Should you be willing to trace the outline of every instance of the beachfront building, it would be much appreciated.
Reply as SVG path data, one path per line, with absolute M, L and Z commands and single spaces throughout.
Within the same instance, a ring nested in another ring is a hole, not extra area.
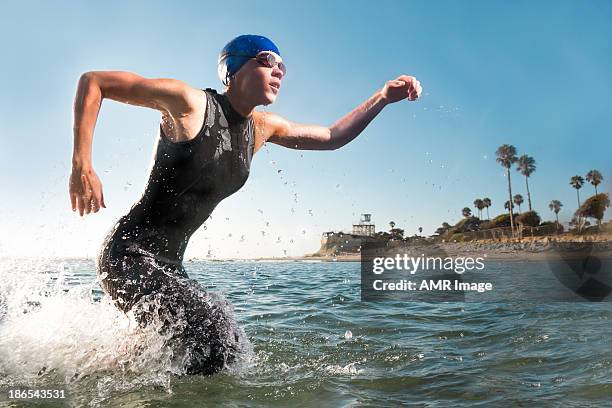
M 372 221 L 372 215 L 364 213 L 358 222 L 353 224 L 352 233 L 340 231 L 330 231 L 322 233 L 321 242 L 321 246 L 319 250 L 316 254 L 321 255 L 358 254 L 361 250 L 362 244 L 368 242 L 377 242 L 378 240 L 375 229 L 375 225 Z
M 361 218 L 357 224 L 353 224 L 353 235 L 368 236 L 373 236 L 375 233 L 375 224 L 372 223 L 371 218 L 371 214 L 365 213 L 361 214 Z

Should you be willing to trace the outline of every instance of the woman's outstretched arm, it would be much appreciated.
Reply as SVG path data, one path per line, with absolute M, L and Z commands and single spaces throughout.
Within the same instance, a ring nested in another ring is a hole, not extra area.
M 273 113 L 262 113 L 261 121 L 265 124 L 264 128 L 269 130 L 266 140 L 289 148 L 305 150 L 335 150 L 345 145 L 357 137 L 382 110 L 387 104 L 406 99 L 413 101 L 420 97 L 422 90 L 420 83 L 415 77 L 403 75 L 396 79 L 387 82 L 383 88 L 379 90 L 357 107 L 339 120 L 330 127 L 293 123 Z
M 103 99 L 110 99 L 121 102 L 155 109 L 172 118 L 183 118 L 192 114 L 198 103 L 197 99 L 199 91 L 178 80 L 170 79 L 147 79 L 133 73 L 120 71 L 92 71 L 82 75 L 78 83 L 74 104 L 73 133 L 74 139 L 72 163 L 72 171 L 69 182 L 69 193 L 73 212 L 79 210 L 80 215 L 98 212 L 101 207 L 106 208 L 102 185 L 92 166 L 92 145 L 94 129 Z

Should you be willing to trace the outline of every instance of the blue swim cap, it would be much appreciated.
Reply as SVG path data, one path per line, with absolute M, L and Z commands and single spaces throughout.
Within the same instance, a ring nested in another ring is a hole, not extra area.
M 269 39 L 263 36 L 257 35 L 242 35 L 235 38 L 225 45 L 219 56 L 218 65 L 218 74 L 220 79 L 224 85 L 228 85 L 230 77 L 236 73 L 250 58 L 255 57 L 260 51 L 272 51 L 280 56 L 280 52 L 275 44 Z

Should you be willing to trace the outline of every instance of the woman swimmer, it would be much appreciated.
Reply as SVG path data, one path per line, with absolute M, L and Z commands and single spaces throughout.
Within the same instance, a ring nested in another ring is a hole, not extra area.
M 175 79 L 146 79 L 130 72 L 99 71 L 83 73 L 79 81 L 74 104 L 74 146 L 69 188 L 72 209 L 82 216 L 106 208 L 101 182 L 93 168 L 91 156 L 93 132 L 102 101 L 106 98 L 121 102 L 155 109 L 161 112 L 160 135 L 156 142 L 154 163 L 143 195 L 127 214 L 119 219 L 106 237 L 97 260 L 96 271 L 102 288 L 124 312 L 132 311 L 142 327 L 156 319 L 183 373 L 191 374 L 213 374 L 235 359 L 239 344 L 238 329 L 225 304 L 204 290 L 186 274 L 182 264 L 184 252 L 190 237 L 205 221 L 219 202 L 238 190 L 247 181 L 252 157 L 266 141 L 294 149 L 335 150 L 355 139 L 385 105 L 405 99 L 415 101 L 421 94 L 421 85 L 414 77 L 404 75 L 388 82 L 363 103 L 330 127 L 297 124 L 272 113 L 256 112 L 255 106 L 273 104 L 278 94 L 286 69 L 278 49 L 272 41 L 262 36 L 244 35 L 231 40 L 219 55 L 218 72 L 226 90 L 220 94 L 213 89 L 199 90 Z

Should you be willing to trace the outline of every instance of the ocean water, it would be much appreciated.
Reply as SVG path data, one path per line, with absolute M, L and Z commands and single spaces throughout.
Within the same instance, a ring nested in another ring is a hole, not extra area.
M 185 263 L 188 274 L 209 290 L 221 293 L 233 304 L 235 317 L 251 343 L 236 365 L 215 376 L 178 376 L 173 371 L 154 332 L 138 329 L 131 317 L 116 310 L 96 282 L 93 261 L 60 259 L 21 260 L 8 258 L 0 260 L 0 406 L 24 406 L 25 402 L 9 398 L 9 389 L 63 389 L 65 398 L 52 400 L 28 399 L 27 406 L 213 407 L 274 406 L 308 407 L 409 406 L 421 407 L 612 406 L 612 305 L 608 303 L 525 303 L 518 292 L 515 300 L 501 303 L 424 303 L 400 301 L 360 302 L 360 263 L 345 262 L 226 262 L 198 261 Z M 537 262 L 488 262 L 490 273 L 507 273 L 518 268 L 541 268 Z

